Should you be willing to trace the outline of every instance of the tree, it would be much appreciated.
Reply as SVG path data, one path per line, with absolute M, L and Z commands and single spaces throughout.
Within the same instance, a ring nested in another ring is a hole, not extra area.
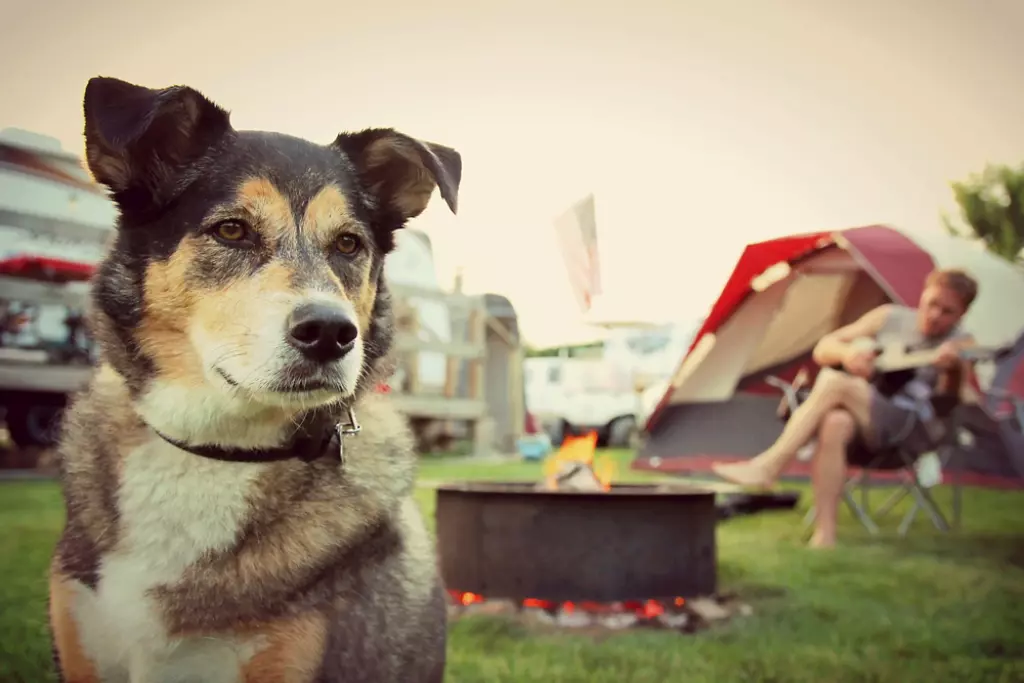
M 1016 168 L 1004 165 L 989 165 L 979 174 L 973 174 L 964 181 L 951 183 L 951 187 L 960 210 L 960 218 L 955 222 L 944 214 L 943 221 L 950 234 L 982 240 L 990 251 L 1012 262 L 1020 264 L 1024 263 L 1024 164 Z

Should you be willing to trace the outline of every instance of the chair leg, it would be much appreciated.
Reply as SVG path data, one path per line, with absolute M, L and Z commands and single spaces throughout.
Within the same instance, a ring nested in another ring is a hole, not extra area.
M 854 516 L 870 534 L 875 535 L 880 533 L 880 529 L 868 513 L 858 504 L 853 495 L 848 489 L 844 488 L 843 492 L 841 495 L 844 503 Z M 812 505 L 802 520 L 801 527 L 802 534 L 806 537 L 811 529 L 816 518 L 816 507 Z
M 812 504 L 805 515 L 801 523 L 801 531 L 800 536 L 805 541 L 809 540 L 813 532 L 813 527 L 816 516 L 816 507 Z
M 950 531 L 951 527 L 928 491 L 915 482 L 910 491 L 915 500 L 915 504 L 903 519 L 898 530 L 900 536 L 904 536 L 908 533 L 910 525 L 918 510 L 924 510 L 929 516 L 933 524 L 939 531 L 946 532 Z
M 876 512 L 876 516 L 880 518 L 887 516 L 910 492 L 910 485 L 905 483 L 900 489 L 891 494 Z
M 954 474 L 954 480 L 952 485 L 953 489 L 953 500 L 952 504 L 953 514 L 953 527 L 959 530 L 961 526 L 962 502 L 962 489 L 958 478 Z
M 952 527 L 958 530 L 961 526 L 962 504 L 962 489 L 959 472 L 956 468 L 957 464 L 956 460 L 958 456 L 961 444 L 958 434 L 958 429 L 953 431 L 958 435 L 951 442 L 946 450 L 947 455 L 943 460 L 943 469 L 949 469 L 952 489 Z
M 811 526 L 814 522 L 816 518 L 816 507 L 812 504 L 805 515 L 802 521 L 802 527 L 805 529 Z
M 860 489 L 862 510 L 866 514 L 870 515 L 870 503 L 869 499 L 871 484 L 871 478 L 862 474 L 861 476 L 861 480 L 858 487 Z
M 905 536 L 909 532 L 910 525 L 919 510 L 923 510 L 927 513 L 936 529 L 942 532 L 950 532 L 952 527 L 928 489 L 923 486 L 919 478 L 915 460 L 911 454 L 900 451 L 906 465 L 906 470 L 910 478 L 907 489 L 914 499 L 914 504 L 904 518 L 899 527 L 898 531 L 901 536 Z M 940 447 L 935 451 L 941 468 L 945 469 L 950 462 L 951 454 L 944 458 L 940 455 L 944 449 Z M 959 517 L 958 504 L 958 491 L 954 490 L 954 516 Z
M 843 491 L 843 499 L 847 507 L 870 534 L 875 535 L 880 533 L 880 528 L 874 519 L 870 509 L 870 491 L 872 482 L 869 472 L 875 463 L 873 462 L 849 479 Z M 854 497 L 854 489 L 859 490 L 861 501 L 859 505 Z
M 848 489 L 844 489 L 842 496 L 844 502 L 851 512 L 860 522 L 870 534 L 874 535 L 878 534 L 880 530 L 878 526 L 871 517 L 856 501 Z

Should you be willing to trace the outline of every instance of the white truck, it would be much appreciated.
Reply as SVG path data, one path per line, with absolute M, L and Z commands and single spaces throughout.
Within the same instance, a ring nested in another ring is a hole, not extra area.
M 700 324 L 686 323 L 652 326 L 618 327 L 609 331 L 595 357 L 548 356 L 527 358 L 525 364 L 527 408 L 557 445 L 566 434 L 581 434 L 596 430 L 600 447 L 629 447 L 638 424 L 642 424 L 655 404 L 650 398 L 669 377 L 686 350 Z

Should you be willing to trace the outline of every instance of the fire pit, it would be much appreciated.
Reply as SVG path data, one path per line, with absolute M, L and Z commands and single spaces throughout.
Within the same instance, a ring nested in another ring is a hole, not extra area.
M 527 616 L 531 622 L 564 627 L 596 627 L 619 629 L 640 624 L 688 631 L 750 610 L 749 606 L 717 594 L 716 524 L 723 519 L 778 507 L 794 507 L 797 495 L 781 500 L 736 494 L 716 503 L 715 491 L 679 484 L 613 484 L 616 463 L 608 457 L 595 458 L 596 433 L 581 437 L 567 437 L 561 448 L 545 460 L 540 482 L 466 482 L 443 485 L 436 489 L 436 528 L 442 575 L 453 600 L 448 612 L 455 618 L 465 613 L 483 612 Z
M 504 599 L 526 604 L 635 603 L 649 608 L 650 600 L 670 607 L 695 596 L 710 596 L 716 593 L 716 520 L 715 493 L 682 485 L 616 484 L 597 490 L 551 490 L 520 482 L 466 482 L 440 486 L 437 490 L 436 523 L 442 575 L 448 588 L 466 602 L 466 596 Z

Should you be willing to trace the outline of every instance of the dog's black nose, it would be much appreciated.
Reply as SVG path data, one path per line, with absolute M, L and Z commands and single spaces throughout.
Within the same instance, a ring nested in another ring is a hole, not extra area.
M 287 338 L 289 343 L 309 359 L 323 363 L 338 360 L 351 350 L 358 335 L 358 328 L 348 315 L 342 308 L 320 303 L 311 303 L 301 305 L 292 311 L 287 322 Z

